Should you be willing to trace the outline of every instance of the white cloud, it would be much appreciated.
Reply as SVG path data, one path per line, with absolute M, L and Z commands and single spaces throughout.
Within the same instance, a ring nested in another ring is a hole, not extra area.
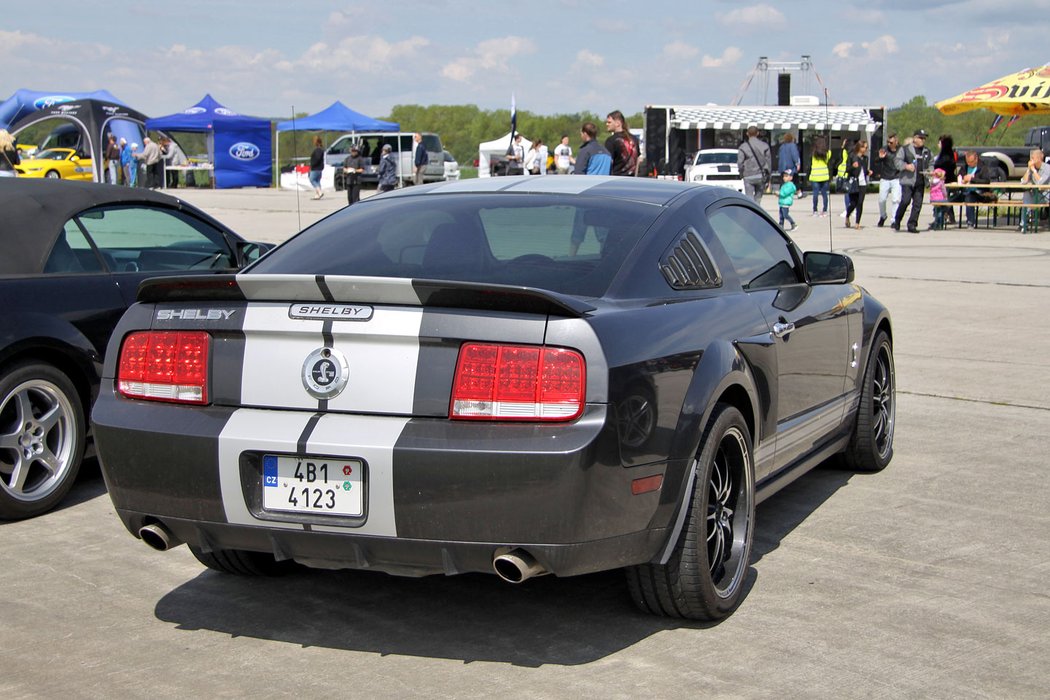
M 766 28 L 786 24 L 786 18 L 780 11 L 771 5 L 760 4 L 751 6 L 737 8 L 726 13 L 718 15 L 718 20 L 723 24 L 731 27 L 746 28 Z
M 694 46 L 681 41 L 674 41 L 664 46 L 662 53 L 664 59 L 674 61 L 690 61 L 694 60 L 700 52 L 699 49 Z
M 577 52 L 575 61 L 573 67 L 575 69 L 581 68 L 587 70 L 593 70 L 602 68 L 605 63 L 604 57 L 598 54 L 585 49 L 582 49 Z
M 899 52 L 899 48 L 896 38 L 891 35 L 883 35 L 871 41 L 858 44 L 851 42 L 842 42 L 834 46 L 832 51 L 835 56 L 845 59 L 854 58 L 880 59 Z
M 731 46 L 725 49 L 720 57 L 715 57 L 705 54 L 701 60 L 701 65 L 706 68 L 718 68 L 728 66 L 736 63 L 743 55 L 742 51 L 737 47 Z
M 510 71 L 510 63 L 516 56 L 534 53 L 536 49 L 534 42 L 526 37 L 508 36 L 480 42 L 470 53 L 445 65 L 441 71 L 443 77 L 460 82 L 466 82 L 479 72 L 487 72 L 506 73 Z

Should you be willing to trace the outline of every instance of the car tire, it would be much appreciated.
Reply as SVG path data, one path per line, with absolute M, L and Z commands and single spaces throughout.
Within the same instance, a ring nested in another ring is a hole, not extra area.
M 45 177 L 49 179 L 61 179 L 60 175 L 56 170 L 51 170 L 46 173 Z
M 292 560 L 278 561 L 271 554 L 244 550 L 214 550 L 207 552 L 189 544 L 190 551 L 197 560 L 210 569 L 224 573 L 245 576 L 277 576 L 287 573 L 296 567 Z
M 867 364 L 861 389 L 860 403 L 855 420 L 853 433 L 844 455 L 845 466 L 851 470 L 863 472 L 878 472 L 885 468 L 892 459 L 895 422 L 895 373 L 891 341 L 885 331 L 879 331 L 874 340 Z
M 747 424 L 739 410 L 727 404 L 718 404 L 706 429 L 694 465 L 695 475 L 688 513 L 677 542 L 666 564 L 647 564 L 630 567 L 626 572 L 630 595 L 640 609 L 654 614 L 705 621 L 717 621 L 730 615 L 743 598 L 753 538 L 755 505 L 752 442 Z
M 37 516 L 54 508 L 71 489 L 81 465 L 85 442 L 85 416 L 81 398 L 70 379 L 56 368 L 48 364 L 28 362 L 11 365 L 0 374 L 0 519 L 19 519 Z

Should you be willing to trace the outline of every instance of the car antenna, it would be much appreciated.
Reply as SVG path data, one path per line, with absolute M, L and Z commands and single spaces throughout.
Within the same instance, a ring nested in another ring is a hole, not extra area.
M 298 171 L 295 169 L 298 161 L 296 140 L 295 134 L 296 130 L 295 125 L 295 112 L 294 105 L 291 105 L 291 115 L 293 139 L 293 169 L 292 169 L 294 188 L 296 195 L 297 230 L 302 230 L 301 219 L 300 195 L 298 181 Z M 280 181 L 280 177 L 278 174 L 278 184 Z
M 830 155 L 831 140 L 830 133 L 830 116 L 828 90 L 826 86 L 824 87 L 825 107 L 825 129 L 827 145 L 829 149 L 828 154 Z M 829 243 L 829 251 L 834 251 L 833 236 L 833 217 L 827 216 L 828 223 Z M 830 189 L 831 173 L 829 168 L 829 191 Z M 829 200 L 833 201 L 830 196 L 830 191 L 828 195 Z M 815 200 L 813 205 L 816 206 Z M 830 156 L 828 162 L 830 163 Z

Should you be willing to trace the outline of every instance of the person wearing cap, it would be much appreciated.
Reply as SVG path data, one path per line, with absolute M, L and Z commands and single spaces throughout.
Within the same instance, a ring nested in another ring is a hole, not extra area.
M 900 173 L 901 193 L 901 201 L 897 208 L 891 228 L 898 231 L 909 205 L 911 209 L 907 224 L 907 230 L 911 233 L 919 233 L 918 221 L 922 206 L 926 183 L 925 173 L 929 170 L 932 159 L 932 153 L 926 146 L 927 132 L 922 129 L 918 129 L 913 133 L 912 142 L 899 148 L 897 152 L 896 161 Z
M 360 148 L 356 143 L 350 147 L 350 155 L 345 159 L 343 164 L 344 180 L 348 201 L 348 205 L 352 205 L 360 200 L 360 176 L 365 170 L 368 160 L 360 155 Z
M 396 187 L 397 181 L 397 163 L 393 154 L 391 144 L 387 143 L 382 146 L 380 160 L 378 168 L 378 191 L 383 192 L 392 190 Z

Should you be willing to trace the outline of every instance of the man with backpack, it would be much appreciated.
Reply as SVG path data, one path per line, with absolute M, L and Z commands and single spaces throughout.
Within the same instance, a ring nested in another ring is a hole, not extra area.
M 747 130 L 747 136 L 738 149 L 737 157 L 738 171 L 745 185 L 745 194 L 753 199 L 756 204 L 760 204 L 762 196 L 769 182 L 771 167 L 771 152 L 768 144 L 758 138 L 758 130 L 756 126 L 750 126 Z
M 585 122 L 581 129 L 581 138 L 583 142 L 578 152 L 573 174 L 590 175 L 610 175 L 612 159 L 609 153 L 603 145 L 597 141 L 597 126 L 592 122 Z

